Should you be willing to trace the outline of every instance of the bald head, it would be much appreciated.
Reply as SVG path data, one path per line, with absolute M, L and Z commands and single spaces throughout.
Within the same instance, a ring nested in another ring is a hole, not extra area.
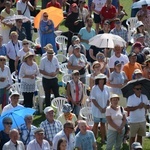
M 19 138 L 19 133 L 17 129 L 12 129 L 11 131 L 10 129 L 9 136 L 10 138 L 13 143 L 16 143 Z

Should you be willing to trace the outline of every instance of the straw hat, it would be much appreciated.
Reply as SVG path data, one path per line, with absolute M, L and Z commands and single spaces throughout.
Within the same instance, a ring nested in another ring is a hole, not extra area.
M 98 61 L 94 61 L 92 65 L 92 68 L 93 70 L 95 65 L 100 65 L 100 69 L 101 69 L 101 65 Z
M 27 52 L 23 59 L 25 61 L 28 57 L 33 56 L 35 55 L 31 52 Z
M 99 74 L 95 77 L 95 81 L 97 79 L 106 79 L 107 78 L 106 75 L 105 75 L 101 73 Z
M 52 48 L 47 48 L 47 54 L 50 55 L 55 55 L 55 54 Z
M 115 98 L 119 98 L 120 100 L 120 97 L 116 94 L 111 94 L 110 99 Z

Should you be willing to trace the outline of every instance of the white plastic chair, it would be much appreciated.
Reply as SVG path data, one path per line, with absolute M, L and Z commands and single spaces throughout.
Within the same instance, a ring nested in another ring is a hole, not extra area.
M 56 56 L 59 62 L 59 64 L 61 64 L 68 61 L 67 57 L 65 55 L 61 54 L 57 54 L 54 56 Z
M 138 18 L 136 17 L 132 17 L 127 19 L 126 23 L 128 27 L 128 42 L 134 43 L 132 42 L 134 42 L 133 39 L 133 33 L 135 32 L 136 28 L 136 26 L 135 26 L 138 20 Z
M 83 119 L 86 121 L 88 126 L 92 127 L 94 124 L 92 113 L 91 107 L 83 107 L 82 109 L 81 107 L 80 114 L 80 115 L 82 118 Z
M 58 53 L 61 52 L 66 56 L 67 54 L 66 50 L 67 52 L 67 46 L 66 41 L 69 39 L 65 36 L 59 35 L 61 36 L 57 36 L 55 39 L 55 40 L 59 47 Z
M 39 37 L 35 39 L 35 43 L 36 45 L 40 45 L 41 47 L 40 38 Z
M 68 70 L 67 65 L 69 64 L 65 63 L 62 63 L 64 64 L 60 64 L 60 72 L 64 74 L 68 74 Z
M 45 98 L 45 94 L 42 83 L 42 80 L 38 80 L 36 81 L 38 93 L 38 100 L 39 108 L 39 112 L 42 113 L 43 111 L 43 107 Z
M 12 80 L 16 83 L 18 83 L 18 76 L 15 71 L 13 72 L 12 72 L 11 76 Z
M 58 30 L 54 31 L 54 32 L 56 36 L 60 36 L 62 32 L 63 31 Z
M 21 84 L 19 83 L 15 83 L 11 85 L 11 89 L 10 90 L 11 92 L 16 91 L 18 92 L 20 96 L 19 97 L 19 103 L 22 104 L 23 104 L 24 99 L 20 88 Z
M 66 98 L 60 97 L 56 97 L 58 98 L 54 98 L 51 102 L 51 106 L 57 111 L 56 115 L 56 119 L 61 113 L 62 115 L 62 112 L 63 104 L 68 103 L 68 100 Z
M 68 84 L 66 83 L 72 79 L 72 78 L 71 74 L 64 74 L 62 77 L 62 82 L 64 87 L 66 84 Z

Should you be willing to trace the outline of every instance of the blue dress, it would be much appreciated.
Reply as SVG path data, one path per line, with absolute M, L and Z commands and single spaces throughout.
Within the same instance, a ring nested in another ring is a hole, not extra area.
M 45 53 L 45 49 L 44 51 L 43 47 L 50 43 L 51 44 L 52 44 L 54 52 L 57 53 L 56 43 L 55 40 L 54 25 L 52 21 L 52 20 L 45 21 L 41 20 L 40 23 L 40 40 L 42 49 L 42 53 Z M 47 33 L 47 31 L 50 31 L 48 30 L 52 30 L 51 32 Z

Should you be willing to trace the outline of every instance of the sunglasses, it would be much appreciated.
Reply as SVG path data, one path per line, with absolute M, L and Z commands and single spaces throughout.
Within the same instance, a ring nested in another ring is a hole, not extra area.
M 141 88 L 135 88 L 135 90 L 139 91 L 143 89 Z
M 45 17 L 49 17 L 47 16 L 42 16 Z
M 23 43 L 23 45 L 28 45 L 30 43 Z
M 12 122 L 5 122 L 4 124 L 8 125 L 12 125 Z
M 79 73 L 75 73 L 74 76 L 79 76 Z
M 4 59 L 0 59 L 0 61 L 7 61 Z
M 102 56 L 98 56 L 98 59 L 104 59 L 105 57 L 101 55 Z

